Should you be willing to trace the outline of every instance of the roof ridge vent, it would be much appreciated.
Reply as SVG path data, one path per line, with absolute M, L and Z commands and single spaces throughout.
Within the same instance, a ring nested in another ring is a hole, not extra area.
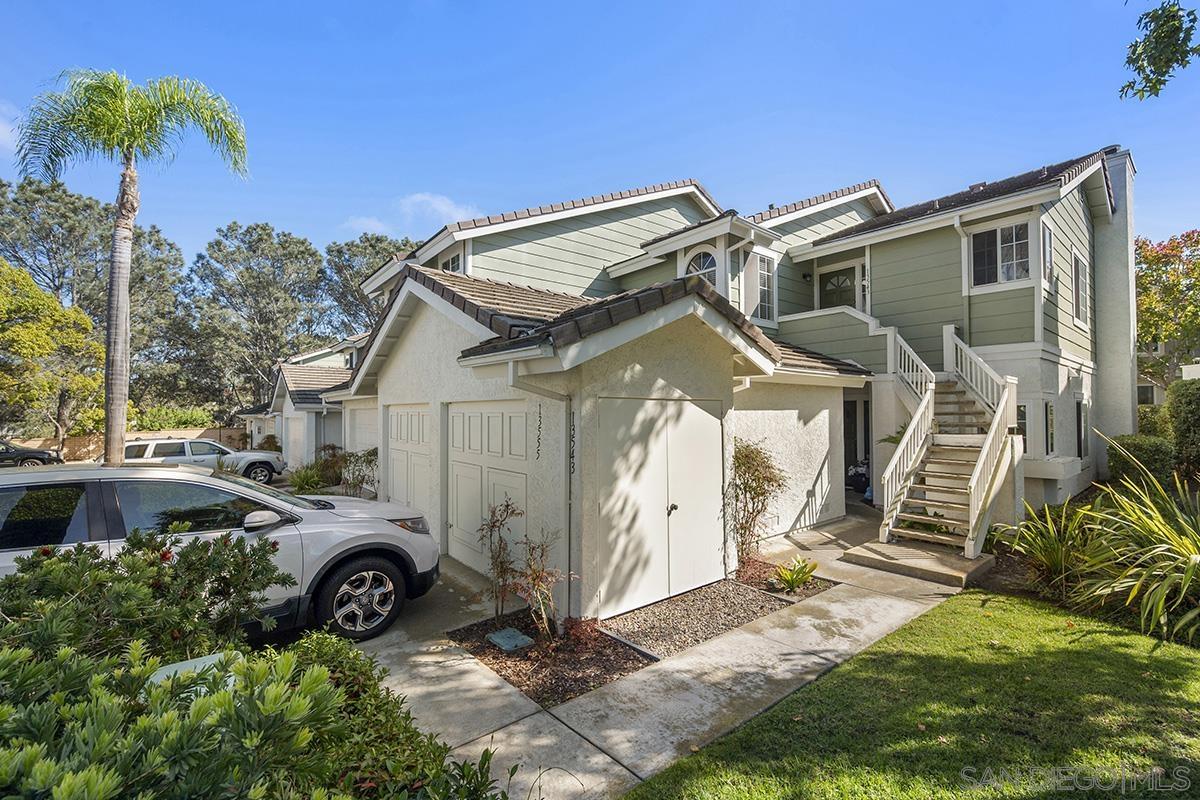
M 973 192 L 977 192 L 981 190 L 988 185 L 986 181 L 976 183 L 969 185 L 969 191 Z
M 940 207 L 940 200 L 936 198 L 933 202 L 933 209 L 937 211 Z

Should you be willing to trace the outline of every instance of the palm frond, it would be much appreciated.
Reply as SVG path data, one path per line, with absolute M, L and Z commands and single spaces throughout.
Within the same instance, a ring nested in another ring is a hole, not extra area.
M 229 166 L 231 170 L 240 175 L 246 174 L 246 141 L 244 124 L 233 105 L 224 97 L 213 92 L 200 82 L 190 79 L 171 76 L 152 81 L 138 91 L 146 98 L 148 117 L 162 127 L 156 133 L 165 139 L 182 136 L 187 129 L 193 126 L 200 130 L 213 149 Z

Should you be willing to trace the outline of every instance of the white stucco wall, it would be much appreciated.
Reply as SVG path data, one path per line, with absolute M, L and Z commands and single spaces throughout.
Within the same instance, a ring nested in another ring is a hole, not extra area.
M 800 386 L 755 382 L 750 388 L 734 393 L 734 408 L 730 416 L 730 427 L 736 437 L 765 446 L 788 477 L 788 484 L 782 496 L 773 503 L 764 522 L 763 536 L 777 535 L 809 527 L 845 515 L 843 424 L 843 389 L 835 387 Z
M 378 405 L 376 397 L 344 400 L 342 404 L 343 446 L 347 450 L 355 452 L 379 447 Z

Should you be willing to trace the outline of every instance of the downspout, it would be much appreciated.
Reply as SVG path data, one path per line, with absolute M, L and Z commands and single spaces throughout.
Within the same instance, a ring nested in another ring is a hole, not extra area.
M 572 525 L 573 506 L 571 465 L 574 435 L 573 430 L 572 400 L 571 395 L 555 392 L 533 383 L 520 375 L 517 360 L 508 361 L 508 384 L 511 388 L 562 402 L 565 408 L 564 429 L 564 494 L 567 558 L 566 617 L 571 617 L 573 592 L 570 577 L 573 573 L 573 556 Z
M 961 214 L 955 214 L 953 225 L 960 237 L 961 242 L 960 259 L 964 276 L 962 305 L 963 321 L 962 340 L 970 346 L 970 296 L 967 289 L 971 278 L 969 274 L 968 243 L 968 235 L 963 228 Z M 949 367 L 943 363 L 943 371 L 950 371 Z

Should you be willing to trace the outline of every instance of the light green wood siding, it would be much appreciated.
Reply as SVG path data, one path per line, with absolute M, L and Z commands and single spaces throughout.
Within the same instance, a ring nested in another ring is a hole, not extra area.
M 627 291 L 671 280 L 677 277 L 677 253 L 670 253 L 662 263 L 620 277 L 615 280 L 621 291 Z
M 1057 201 L 1043 205 L 1044 216 L 1054 231 L 1054 260 L 1055 272 L 1054 291 L 1046 295 L 1043 306 L 1044 343 L 1089 360 L 1093 358 L 1093 331 L 1080 329 L 1073 321 L 1072 264 L 1072 247 L 1083 256 L 1088 265 L 1087 277 L 1089 284 L 1089 322 L 1095 318 L 1093 229 L 1090 212 L 1080 189 Z
M 869 325 L 847 313 L 832 313 L 791 320 L 780 320 L 778 336 L 782 341 L 811 349 L 823 354 L 852 361 L 877 373 L 884 373 L 887 369 L 887 335 L 868 335 Z
M 472 276 L 591 296 L 599 296 L 618 291 L 621 287 L 603 271 L 606 266 L 642 253 L 640 243 L 701 220 L 705 214 L 686 195 L 649 200 L 623 207 L 591 212 L 578 216 L 485 235 L 473 240 L 470 267 Z
M 780 260 L 778 276 L 779 298 L 779 314 L 783 315 L 807 312 L 813 310 L 813 282 L 802 279 L 805 274 L 813 275 L 813 265 L 811 259 L 794 264 L 789 256 L 783 255 Z
M 982 346 L 1030 342 L 1034 341 L 1035 290 L 1032 286 L 1019 289 L 972 295 L 970 299 L 970 330 L 969 343 L 973 346 Z
M 962 292 L 961 239 L 953 227 L 948 227 L 871 245 L 871 313 L 885 325 L 896 326 L 902 336 L 927 364 L 941 370 L 943 326 L 947 324 L 962 326 L 964 308 Z
M 802 313 L 813 309 L 813 283 L 803 281 L 803 274 L 813 274 L 811 260 L 796 264 L 785 254 L 788 248 L 828 235 L 875 216 L 873 209 L 868 202 L 859 199 L 838 205 L 826 210 L 796 218 L 770 228 L 784 238 L 771 247 L 780 254 L 778 283 L 779 289 L 779 311 L 780 315 Z M 855 252 L 861 255 L 862 249 L 858 247 Z

